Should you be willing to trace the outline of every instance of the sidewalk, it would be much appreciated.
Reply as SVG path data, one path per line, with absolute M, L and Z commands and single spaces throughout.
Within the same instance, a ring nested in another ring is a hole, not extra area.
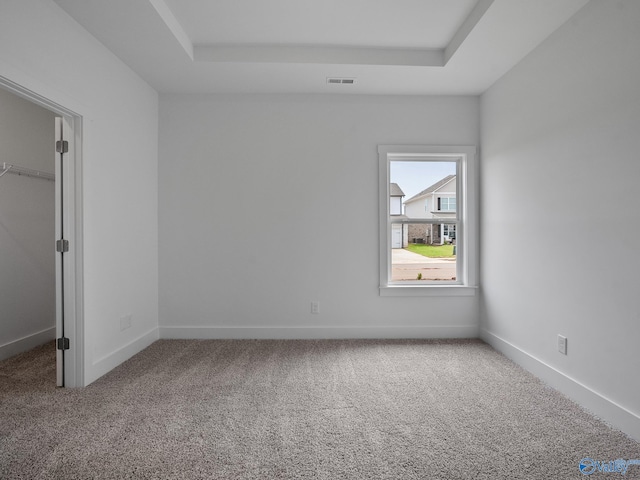
M 409 251 L 404 249 L 392 249 L 392 281 L 416 281 L 419 273 L 421 275 L 422 280 L 443 281 L 448 281 L 455 280 L 456 274 L 456 258 L 430 258 Z

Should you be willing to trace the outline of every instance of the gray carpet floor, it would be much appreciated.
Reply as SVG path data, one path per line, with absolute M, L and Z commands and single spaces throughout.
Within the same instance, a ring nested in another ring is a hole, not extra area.
M 85 389 L 55 389 L 54 347 L 45 346 L 0 363 L 0 478 L 5 479 L 350 479 L 584 479 L 577 466 L 584 456 L 603 461 L 640 458 L 640 444 L 612 429 L 480 341 L 358 340 L 320 341 L 163 341 L 156 343 Z M 640 466 L 631 465 L 626 474 L 596 472 L 588 478 L 640 479 Z

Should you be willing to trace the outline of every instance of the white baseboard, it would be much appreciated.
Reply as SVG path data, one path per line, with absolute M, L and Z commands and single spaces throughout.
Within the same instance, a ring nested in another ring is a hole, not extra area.
M 546 383 L 581 405 L 589 411 L 636 440 L 640 442 L 640 416 L 617 404 L 612 400 L 572 378 L 536 357 L 524 351 L 511 343 L 484 329 L 480 329 L 480 338 L 515 362 L 541 379 Z
M 160 339 L 353 339 L 446 338 L 478 338 L 478 329 L 476 325 L 466 326 L 369 326 L 365 327 L 357 326 L 333 327 L 229 327 L 207 326 L 200 327 L 164 326 L 159 327 Z
M 89 371 L 85 371 L 85 386 L 88 385 L 135 355 L 149 346 L 158 339 L 158 328 L 153 329 L 115 351 L 93 362 Z
M 0 360 L 3 360 L 41 345 L 54 340 L 56 331 L 55 327 L 49 328 L 21 338 L 7 343 L 0 346 Z

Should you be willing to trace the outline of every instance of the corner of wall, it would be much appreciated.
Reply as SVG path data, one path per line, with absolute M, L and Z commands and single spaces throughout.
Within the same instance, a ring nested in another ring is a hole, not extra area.
M 85 370 L 85 378 L 84 387 L 90 384 L 146 348 L 159 339 L 159 329 L 156 327 L 151 330 L 111 353 L 93 362 L 90 367 Z
M 55 339 L 55 327 L 46 329 L 1 345 L 0 346 L 0 361 L 29 350 L 46 343 Z
M 636 440 L 640 442 L 640 416 L 626 409 L 600 393 L 590 388 L 506 340 L 481 327 L 480 338 L 487 343 L 513 361 L 538 377 L 546 383 L 568 397 L 593 414 Z

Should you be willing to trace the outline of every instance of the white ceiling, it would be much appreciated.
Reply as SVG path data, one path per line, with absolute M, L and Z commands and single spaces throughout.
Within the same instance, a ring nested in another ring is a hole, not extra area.
M 582 0 L 54 0 L 66 11 L 158 91 L 188 93 L 335 93 L 381 94 L 478 94 L 483 92 L 589 1 Z M 354 85 L 327 85 L 327 77 L 356 78 Z
M 478 1 L 474 0 L 283 0 L 257 1 L 219 0 L 215 1 L 179 0 L 164 0 L 167 5 L 194 44 L 257 44 L 340 45 L 352 45 L 386 47 L 444 48 Z

